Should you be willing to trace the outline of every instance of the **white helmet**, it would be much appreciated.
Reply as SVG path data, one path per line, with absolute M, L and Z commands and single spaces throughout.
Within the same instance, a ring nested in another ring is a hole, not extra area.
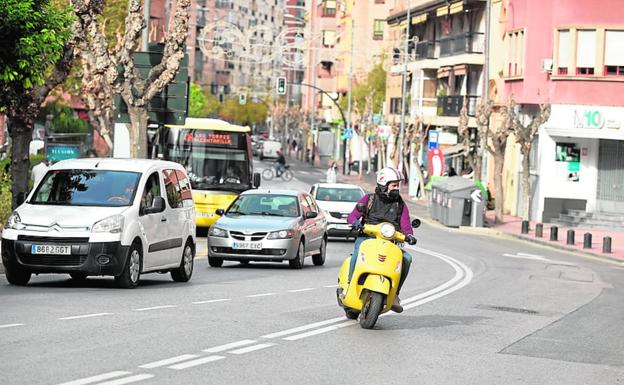
M 399 182 L 403 179 L 401 174 L 399 170 L 395 168 L 391 167 L 386 167 L 382 169 L 377 173 L 376 181 L 377 185 L 384 187 L 391 182 Z

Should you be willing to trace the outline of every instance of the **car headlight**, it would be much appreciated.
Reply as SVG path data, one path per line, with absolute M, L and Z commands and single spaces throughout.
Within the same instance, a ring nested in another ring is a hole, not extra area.
M 380 231 L 382 236 L 386 238 L 391 238 L 393 237 L 395 233 L 395 226 L 389 223 L 383 223 L 380 227 Z
M 6 227 L 10 229 L 13 229 L 20 230 L 26 227 L 21 222 L 21 218 L 17 212 L 13 212 L 8 218 Z
M 124 222 L 124 217 L 121 215 L 115 215 L 108 217 L 97 222 L 93 225 L 92 232 L 97 233 L 102 233 L 106 232 L 113 233 L 121 233 L 123 228 Z
M 209 236 L 220 237 L 228 238 L 228 232 L 225 230 L 212 226 L 209 231 Z
M 268 234 L 267 239 L 288 239 L 293 238 L 294 234 L 295 233 L 291 230 L 283 230 L 279 231 L 275 231 Z

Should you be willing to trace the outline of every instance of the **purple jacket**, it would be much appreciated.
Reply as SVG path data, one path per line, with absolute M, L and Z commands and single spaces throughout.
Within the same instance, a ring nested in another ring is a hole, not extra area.
M 409 211 L 406 203 L 404 206 L 403 211 L 401 215 L 400 222 L 401 232 L 405 235 L 412 235 L 413 231 L 410 220 Z M 348 217 L 346 221 L 350 224 L 352 224 L 356 221 L 361 218 L 362 214 L 355 207 Z M 367 206 L 369 199 L 369 194 L 365 194 L 358 202 Z

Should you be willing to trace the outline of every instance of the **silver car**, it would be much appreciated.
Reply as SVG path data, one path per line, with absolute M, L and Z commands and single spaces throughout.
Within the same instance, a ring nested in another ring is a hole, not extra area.
M 217 214 L 222 215 L 208 231 L 208 260 L 211 267 L 221 267 L 224 260 L 238 261 L 244 263 L 251 261 L 264 261 L 281 262 L 288 259 L 291 268 L 298 269 L 302 268 L 305 257 L 311 256 L 315 266 L 323 265 L 325 260 L 327 240 L 325 216 L 320 214 L 320 210 L 314 199 L 307 193 L 290 190 L 257 189 L 244 192 L 235 200 L 225 212 L 218 210 Z

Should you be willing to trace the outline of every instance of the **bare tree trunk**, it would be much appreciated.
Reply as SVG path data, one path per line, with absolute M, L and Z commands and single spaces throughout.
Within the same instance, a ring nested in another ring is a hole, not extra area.
M 130 140 L 130 158 L 147 158 L 147 136 L 148 114 L 146 107 L 137 107 L 128 105 L 128 113 L 131 121 Z
M 503 177 L 504 155 L 504 148 L 502 152 L 498 152 L 494 154 L 495 162 L 495 217 L 497 223 L 503 223 L 503 205 L 504 201 L 503 194 Z
M 32 136 L 33 124 L 28 124 L 14 117 L 8 121 L 9 131 L 12 142 L 11 157 L 11 167 L 10 172 L 12 179 L 11 191 L 13 196 L 12 203 L 12 208 L 17 208 L 17 197 L 19 193 L 24 193 L 28 191 L 29 171 L 30 162 L 29 161 L 29 146 Z
M 528 153 L 523 155 L 523 162 L 522 160 L 523 168 L 523 180 L 522 178 L 523 194 L 524 200 L 523 205 L 522 216 L 523 220 L 529 220 L 530 206 L 530 168 L 529 157 Z M 530 147 L 529 152 L 530 154 Z

